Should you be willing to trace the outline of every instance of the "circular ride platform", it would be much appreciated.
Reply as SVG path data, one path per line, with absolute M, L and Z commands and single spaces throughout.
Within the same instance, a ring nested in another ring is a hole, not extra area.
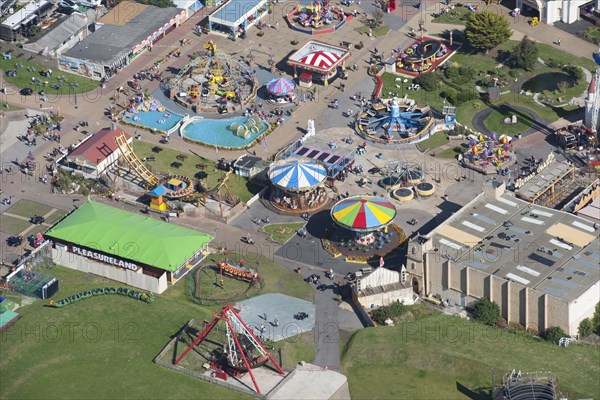
M 415 186 L 415 190 L 417 194 L 418 195 L 422 197 L 428 197 L 434 194 L 435 193 L 435 189 L 434 185 L 428 182 L 421 182 Z
M 407 202 L 413 199 L 414 197 L 414 193 L 412 189 L 408 188 L 401 188 L 394 190 L 392 193 L 392 197 L 402 202 Z

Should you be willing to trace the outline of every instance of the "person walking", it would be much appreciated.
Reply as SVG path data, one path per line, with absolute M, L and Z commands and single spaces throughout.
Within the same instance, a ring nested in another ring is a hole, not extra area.
M 560 46 L 561 44 L 561 40 L 560 36 L 557 40 L 557 45 Z

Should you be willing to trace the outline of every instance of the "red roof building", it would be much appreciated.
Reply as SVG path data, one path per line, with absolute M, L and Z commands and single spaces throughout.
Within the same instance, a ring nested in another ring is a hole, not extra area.
M 67 156 L 63 165 L 86 175 L 90 175 L 94 178 L 104 173 L 106 169 L 116 162 L 121 155 L 115 140 L 121 133 L 124 133 L 129 144 L 133 140 L 132 136 L 118 128 L 112 130 L 108 128 L 103 129 L 87 138 L 71 152 Z

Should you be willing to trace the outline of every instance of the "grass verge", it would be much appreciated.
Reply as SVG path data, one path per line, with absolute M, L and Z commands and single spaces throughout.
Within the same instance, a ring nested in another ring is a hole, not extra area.
M 28 218 L 32 217 L 34 214 L 43 216 L 52 210 L 52 207 L 39 203 L 23 199 L 19 201 L 9 208 L 6 212 Z
M 11 235 L 18 235 L 26 229 L 31 225 L 29 221 L 5 215 L 0 215 L 0 230 Z
M 424 305 L 410 306 L 412 315 L 394 327 L 381 327 L 361 330 L 354 334 L 346 345 L 342 360 L 342 372 L 347 375 L 352 398 L 452 399 L 465 398 L 463 386 L 475 392 L 470 398 L 490 398 L 492 366 L 496 372 L 496 384 L 501 375 L 513 369 L 524 371 L 551 371 L 558 375 L 560 393 L 569 398 L 600 397 L 600 388 L 597 377 L 600 373 L 600 349 L 581 345 L 574 345 L 564 348 L 527 336 L 521 331 L 501 330 L 442 314 L 419 311 Z M 377 382 L 377 385 L 365 385 L 365 382 Z
M 417 143 L 417 149 L 422 152 L 425 152 L 444 145 L 448 143 L 449 141 L 448 137 L 445 132 L 439 132 L 425 140 Z
M 283 244 L 296 234 L 298 230 L 304 226 L 304 223 L 280 223 L 278 224 L 271 224 L 263 226 L 260 231 L 264 232 L 270 235 L 271 240 L 278 243 Z

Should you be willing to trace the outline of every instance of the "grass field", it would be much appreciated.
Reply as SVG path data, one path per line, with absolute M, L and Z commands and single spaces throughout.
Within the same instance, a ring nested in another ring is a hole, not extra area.
M 462 148 L 457 146 L 449 149 L 446 149 L 437 154 L 436 157 L 443 158 L 456 158 L 458 155 L 463 153 L 463 149 Z
M 529 129 L 534 121 L 529 115 L 523 114 L 519 116 L 516 124 L 504 124 L 503 122 L 505 118 L 511 118 L 512 114 L 508 108 L 502 108 L 493 111 L 484 122 L 485 127 L 492 132 L 501 132 L 499 133 L 512 136 L 523 133 Z
M 310 285 L 303 281 L 302 277 L 298 274 L 271 261 L 267 257 L 253 253 L 246 253 L 243 257 L 246 267 L 255 268 L 263 280 L 263 287 L 258 294 L 273 293 L 283 293 L 287 295 L 310 301 L 314 301 L 314 294 Z M 205 261 L 206 264 L 213 264 L 219 261 L 224 261 L 221 255 L 216 254 L 208 257 Z M 226 258 L 230 264 L 235 264 L 239 263 L 240 255 L 233 253 L 229 253 Z
M 259 230 L 270 235 L 271 240 L 275 242 L 283 244 L 286 242 L 297 233 L 297 231 L 305 225 L 304 223 L 282 223 L 278 224 L 272 224 L 266 225 Z
M 142 160 L 146 157 L 155 157 L 155 161 L 146 161 L 144 164 L 154 172 L 160 175 L 178 174 L 194 179 L 197 173 L 204 171 L 207 179 L 203 179 L 203 183 L 209 189 L 214 188 L 225 173 L 224 171 L 217 169 L 214 161 L 203 158 L 190 153 L 186 154 L 177 151 L 163 146 L 159 146 L 163 150 L 157 153 L 152 150 L 157 146 L 153 144 L 139 140 L 134 140 L 132 147 L 137 156 Z M 227 185 L 234 196 L 239 197 L 242 201 L 246 202 L 263 187 L 250 183 L 248 179 L 235 174 L 228 180 Z M 176 157 L 183 154 L 188 157 L 183 161 Z M 195 166 L 198 164 L 204 164 L 205 168 L 201 170 Z
M 424 152 L 444 145 L 448 143 L 449 141 L 448 137 L 445 132 L 439 132 L 425 140 L 418 143 L 417 147 L 419 151 Z
M 52 399 L 75 399 L 92 398 L 121 399 L 125 398 L 144 399 L 162 398 L 239 399 L 248 397 L 155 365 L 152 360 L 169 340 L 191 317 L 198 320 L 209 319 L 221 306 L 205 307 L 195 303 L 190 299 L 187 278 L 158 296 L 154 303 L 149 304 L 122 296 L 99 296 L 58 309 L 47 307 L 48 302 L 39 300 L 18 310 L 22 318 L 13 326 L 1 333 L 2 353 L 0 360 L 0 399 L 29 399 L 42 397 Z M 265 274 L 266 292 L 280 292 L 306 299 L 312 299 L 312 290 L 298 275 L 287 269 L 248 254 L 246 258 L 250 264 L 260 261 L 259 272 Z M 96 276 L 56 266 L 47 273 L 60 279 L 61 291 L 55 297 L 59 299 L 93 288 L 110 286 L 121 287 L 126 286 Z M 302 359 L 310 362 L 314 357 L 314 341 L 307 332 L 304 336 L 278 343 L 282 348 L 285 365 L 291 366 Z
M 31 225 L 29 221 L 5 215 L 0 215 L 0 230 L 6 233 L 13 235 L 18 235 L 26 229 Z
M 57 70 L 56 69 L 51 77 L 43 77 L 40 72 L 47 67 L 18 58 L 13 54 L 12 60 L 8 60 L 0 59 L 0 69 L 4 74 L 4 80 L 20 88 L 30 88 L 35 92 L 44 91 L 48 94 L 61 95 L 70 95 L 76 93 L 86 93 L 99 87 L 98 82 L 76 75 Z M 9 77 L 7 71 L 16 69 L 17 73 L 15 77 Z M 39 80 L 37 84 L 32 84 L 32 77 Z M 15 64 L 21 64 L 23 68 L 17 69 Z M 53 87 L 58 84 L 57 88 Z M 44 82 L 48 82 L 47 86 Z
M 436 23 L 457 24 L 464 25 L 466 21 L 472 12 L 468 8 L 464 7 L 455 7 L 454 9 L 433 19 L 432 22 Z
M 2 357 L 0 361 L 0 398 L 11 399 L 53 398 L 62 399 L 107 398 L 201 398 L 206 399 L 225 398 L 240 399 L 246 396 L 165 369 L 152 363 L 152 360 L 170 338 L 192 317 L 199 319 L 210 318 L 212 310 L 194 304 L 181 298 L 175 286 L 151 304 L 120 296 L 101 296 L 60 309 L 45 307 L 47 302 L 39 301 L 18 311 L 22 318 L 9 329 L 2 333 Z M 62 298 L 90 288 L 109 286 L 124 286 L 105 279 L 58 267 L 50 272 L 61 280 L 61 292 L 55 297 Z
M 373 29 L 372 30 L 372 36 L 375 37 L 379 37 L 384 36 L 388 33 L 390 29 L 387 25 L 382 25 Z M 370 27 L 368 25 L 364 25 L 362 26 L 354 29 L 358 32 L 365 35 L 368 35 Z
M 58 221 L 68 213 L 64 210 L 56 209 L 52 214 L 47 217 L 45 222 L 48 224 L 52 225 Z
M 352 398 L 369 399 L 488 399 L 491 386 L 491 367 L 495 369 L 497 385 L 504 373 L 514 369 L 524 371 L 550 371 L 558 375 L 560 392 L 567 398 L 600 398 L 599 362 L 600 352 L 598 348 L 575 345 L 564 348 L 533 338 L 526 337 L 522 332 L 513 333 L 430 311 L 424 305 L 411 306 L 403 322 L 394 327 L 380 327 L 360 330 L 347 340 L 342 358 L 342 370 L 348 377 Z M 476 393 L 466 396 L 457 389 L 463 386 Z
M 44 215 L 51 211 L 52 207 L 46 205 L 31 201 L 27 200 L 20 200 L 17 202 L 6 211 L 12 214 L 17 215 L 28 218 L 32 217 L 34 215 Z

